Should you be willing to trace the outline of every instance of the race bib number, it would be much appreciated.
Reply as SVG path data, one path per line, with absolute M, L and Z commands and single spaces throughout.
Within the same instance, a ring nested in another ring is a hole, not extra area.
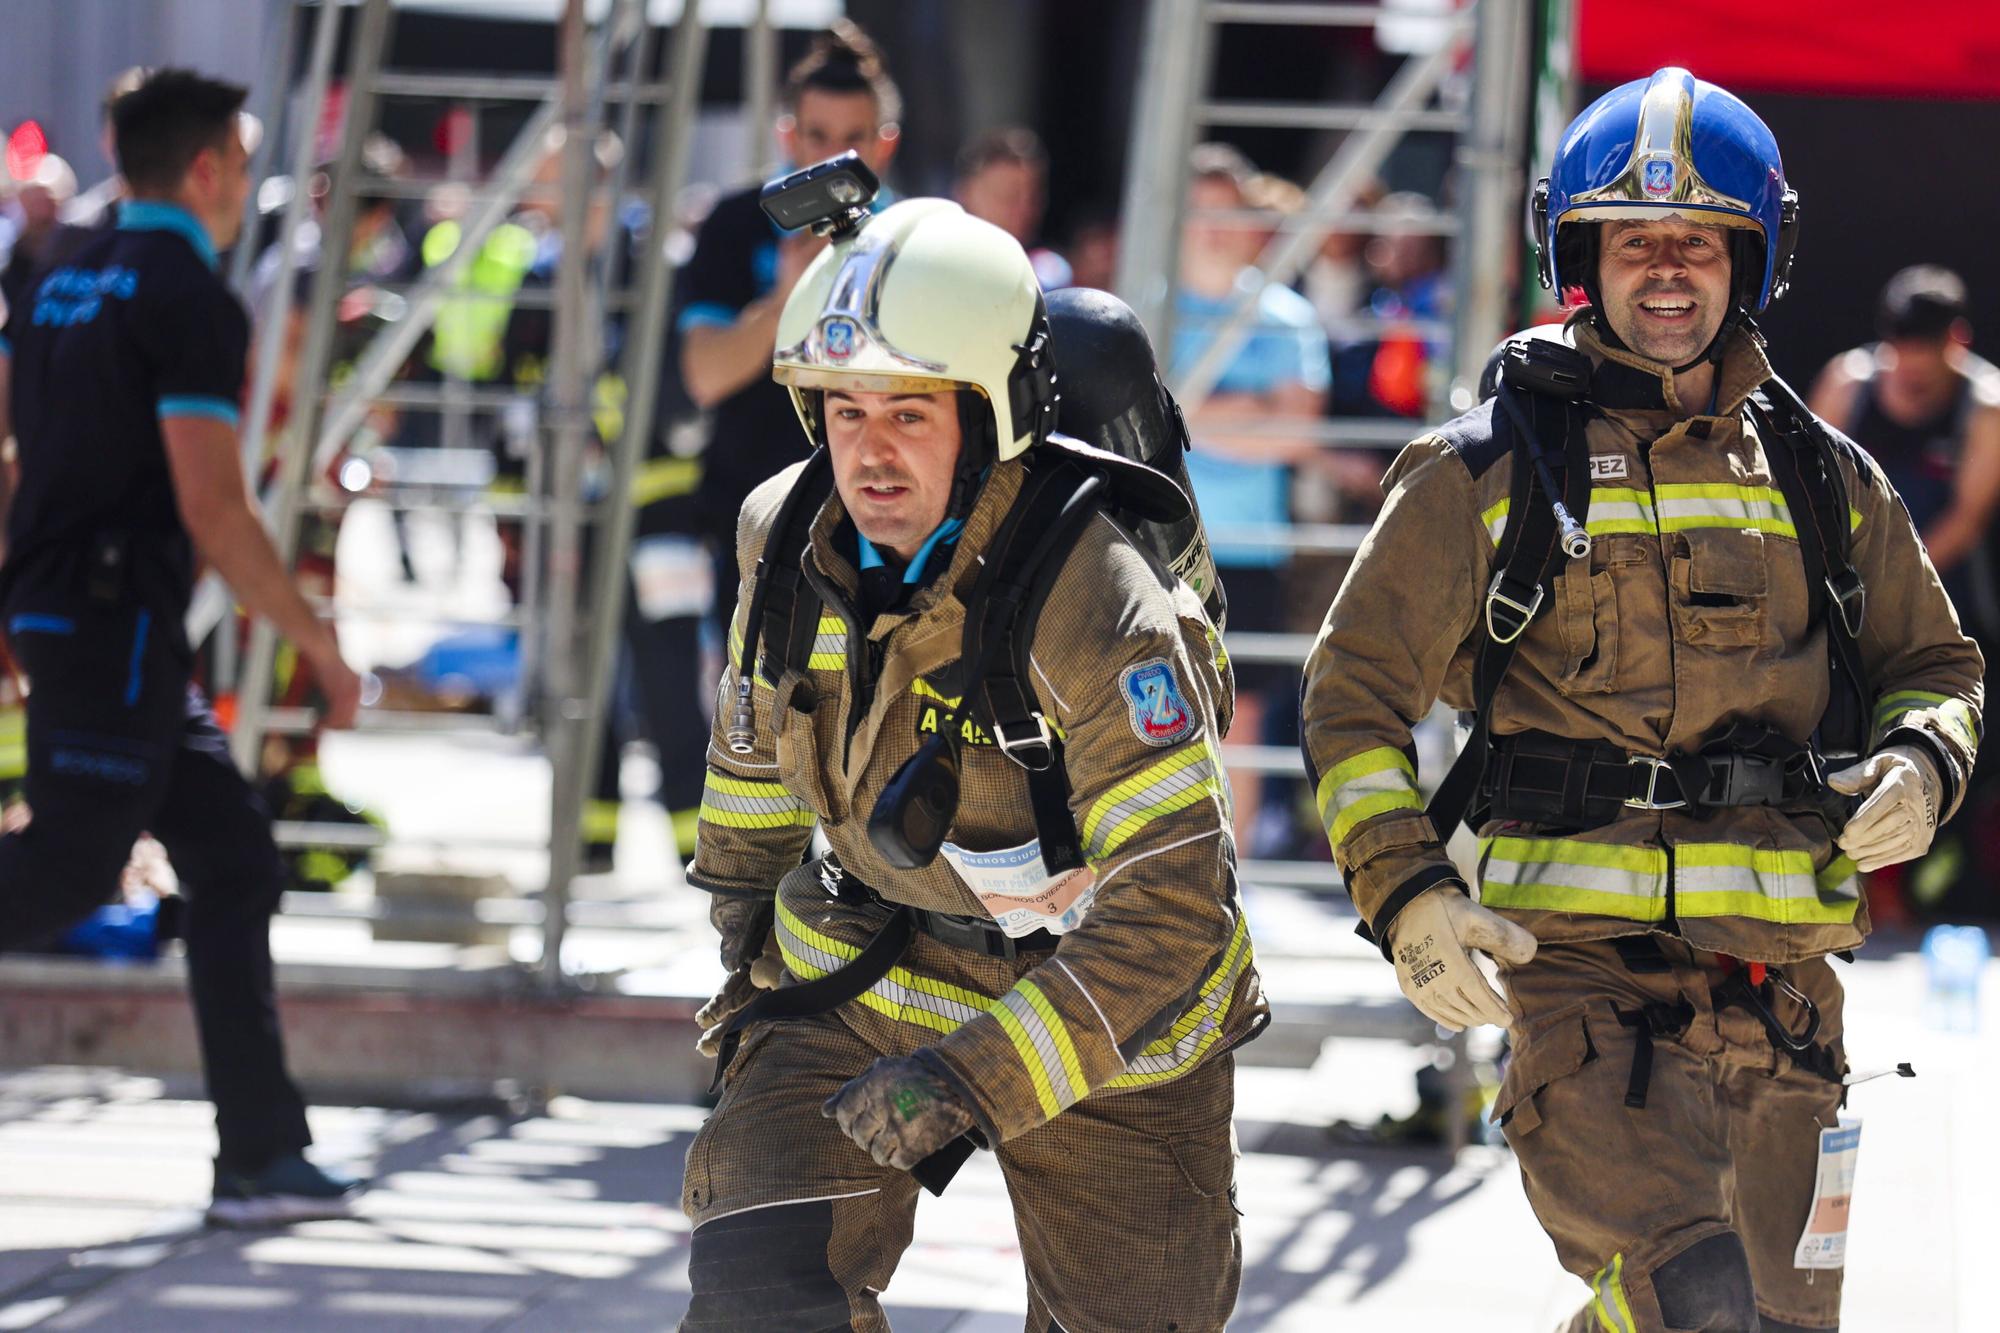
M 1843 1269 L 1861 1120 L 1843 1116 L 1838 1127 L 1820 1130 L 1815 1188 L 1806 1226 L 1795 1251 L 1795 1267 L 1801 1269 Z
M 941 852 L 1006 935 L 1016 939 L 1042 929 L 1058 936 L 1079 926 L 1095 897 L 1094 872 L 1084 867 L 1056 876 L 1049 875 L 1037 840 L 1021 846 L 990 851 L 973 851 L 945 842 Z
M 714 592 L 713 565 L 699 540 L 677 534 L 640 538 L 633 546 L 630 561 L 637 609 L 647 621 L 704 614 L 712 607 Z

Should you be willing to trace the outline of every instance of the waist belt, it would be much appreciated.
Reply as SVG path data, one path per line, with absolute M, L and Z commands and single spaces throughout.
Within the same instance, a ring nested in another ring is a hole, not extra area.
M 1590 828 L 1611 822 L 1628 809 L 1661 810 L 1684 809 L 1695 815 L 1716 809 L 1747 806 L 1822 806 L 1828 799 L 1824 762 L 1817 752 L 1766 729 L 1733 728 L 1697 751 L 1658 757 L 1631 755 L 1613 745 L 1530 732 L 1497 738 L 1480 790 L 1489 818 Z
M 742 1033 L 755 1023 L 803 1018 L 831 1012 L 859 997 L 888 975 L 906 954 L 919 930 L 946 945 L 973 950 L 995 958 L 1013 958 L 1023 953 L 1054 950 L 1060 940 L 1054 934 L 1039 930 L 1021 938 L 1008 937 L 996 924 L 891 902 L 847 872 L 830 853 L 820 861 L 819 879 L 829 895 L 845 903 L 879 905 L 891 910 L 888 919 L 851 962 L 821 977 L 762 992 L 728 1020 L 721 1037 L 711 1095 L 717 1091 L 739 1045 Z M 910 1170 L 920 1184 L 939 1195 L 980 1143 L 969 1133 L 944 1146 Z

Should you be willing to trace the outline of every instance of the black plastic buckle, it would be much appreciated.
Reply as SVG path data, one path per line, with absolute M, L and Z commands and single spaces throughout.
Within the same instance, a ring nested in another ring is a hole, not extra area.
M 1485 605 L 1485 620 L 1489 635 L 1495 643 L 1509 643 L 1520 637 L 1539 611 L 1546 597 L 1547 586 L 1539 583 L 1534 586 L 1532 598 L 1524 602 L 1502 590 L 1507 571 L 1503 568 L 1490 583 Z
M 995 958 L 1010 960 L 1018 955 L 1019 950 L 1013 938 L 994 927 L 973 919 L 954 916 L 949 914 L 919 910 L 916 918 L 923 932 L 943 944 Z
M 1851 568 L 1838 575 L 1829 574 L 1826 580 L 1826 588 L 1834 604 L 1838 609 L 1849 636 L 1858 638 L 1865 617 L 1866 597 L 1865 585 L 1855 572 Z

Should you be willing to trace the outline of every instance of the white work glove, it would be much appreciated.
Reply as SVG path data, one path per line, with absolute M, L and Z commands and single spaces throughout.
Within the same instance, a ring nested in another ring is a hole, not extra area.
M 1421 1012 L 1440 1025 L 1455 1031 L 1481 1024 L 1507 1025 L 1510 1017 L 1506 1002 L 1479 969 L 1469 950 L 1478 949 L 1516 966 L 1531 962 L 1538 946 L 1534 935 L 1483 907 L 1454 885 L 1444 884 L 1423 891 L 1403 908 L 1390 927 L 1389 943 L 1401 990 Z
M 1914 746 L 1898 745 L 1880 750 L 1862 762 L 1828 775 L 1827 782 L 1834 791 L 1867 796 L 1837 837 L 1838 846 L 1865 872 L 1916 858 L 1928 850 L 1937 828 L 1942 781 L 1930 756 Z

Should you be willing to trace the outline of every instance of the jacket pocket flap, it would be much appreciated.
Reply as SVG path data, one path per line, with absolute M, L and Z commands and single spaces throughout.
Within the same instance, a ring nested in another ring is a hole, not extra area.
M 1750 530 L 1708 529 L 1684 533 L 1690 553 L 1689 585 L 1692 592 L 1761 599 L 1767 592 L 1767 573 L 1763 534 Z
M 1597 1057 L 1582 1004 L 1561 1010 L 1527 1036 L 1513 1054 L 1496 1100 L 1491 1119 L 1520 1135 L 1532 1132 L 1542 1121 L 1534 1099 L 1544 1088 L 1579 1071 Z

